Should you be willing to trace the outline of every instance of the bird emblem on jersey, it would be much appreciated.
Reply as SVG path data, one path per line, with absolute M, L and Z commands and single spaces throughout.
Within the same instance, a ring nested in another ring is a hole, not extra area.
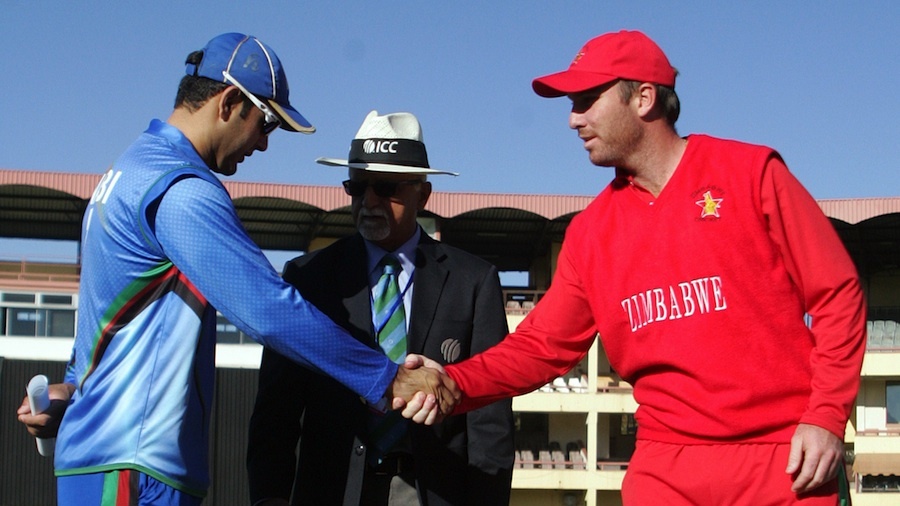
M 703 195 L 703 200 L 696 201 L 695 203 L 702 208 L 701 214 L 700 218 L 705 218 L 711 216 L 719 218 L 719 208 L 723 199 L 721 198 L 713 198 L 713 197 L 710 191 L 706 191 Z

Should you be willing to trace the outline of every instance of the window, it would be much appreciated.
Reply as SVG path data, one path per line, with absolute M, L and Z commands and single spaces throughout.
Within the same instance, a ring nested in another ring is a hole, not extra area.
M 45 304 L 64 305 L 69 306 L 73 305 L 73 295 L 48 295 L 46 294 L 41 296 L 41 302 Z
M 46 313 L 46 320 L 47 324 L 45 329 L 47 337 L 74 337 L 75 333 L 75 310 L 65 310 L 50 309 L 44 310 Z
M 76 306 L 76 296 L 72 294 L 14 293 L 3 292 L 0 296 L 0 335 L 19 337 L 50 337 L 71 338 L 75 336 Z
M 9 320 L 9 326 L 7 333 L 13 336 L 35 336 L 41 317 L 37 309 L 13 308 L 8 308 Z
M 501 286 L 506 287 L 525 288 L 529 287 L 530 280 L 528 271 L 499 271 L 499 277 L 501 282 Z
M 886 398 L 887 424 L 900 424 L 900 381 L 886 381 Z
M 6 335 L 22 337 L 75 337 L 75 310 L 22 308 L 5 308 L 4 312 L 9 326 L 4 330 Z
M 24 303 L 28 303 L 32 304 L 35 303 L 35 294 L 21 293 L 3 293 L 0 299 L 4 302 Z
M 870 475 L 861 475 L 860 492 L 900 492 L 900 477 L 896 476 Z
M 216 342 L 220 344 L 239 344 L 252 342 L 252 340 L 244 335 L 236 326 L 231 323 L 221 314 L 217 314 L 216 331 Z

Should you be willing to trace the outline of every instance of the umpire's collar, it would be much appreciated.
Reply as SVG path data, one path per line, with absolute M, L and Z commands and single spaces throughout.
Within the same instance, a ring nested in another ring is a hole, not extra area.
M 400 260 L 403 271 L 402 277 L 408 279 L 411 277 L 415 269 L 416 250 L 421 237 L 421 227 L 417 226 L 415 232 L 409 239 L 393 252 L 389 252 L 377 245 L 367 240 L 363 241 L 365 245 L 367 256 L 367 271 L 370 288 L 376 285 L 381 272 L 375 272 L 377 265 L 385 255 L 392 254 Z M 404 286 L 404 279 L 399 279 L 400 285 Z

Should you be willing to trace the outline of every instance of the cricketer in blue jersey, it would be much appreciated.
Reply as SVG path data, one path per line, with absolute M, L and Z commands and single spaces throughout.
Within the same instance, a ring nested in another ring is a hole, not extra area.
M 244 158 L 267 148 L 269 133 L 278 128 L 311 134 L 316 129 L 289 104 L 287 79 L 274 51 L 254 37 L 230 32 L 213 38 L 203 50 L 189 54 L 173 112 L 167 121 L 153 120 L 146 131 L 120 156 L 101 180 L 89 202 L 82 224 L 82 265 L 76 338 L 64 382 L 50 387 L 65 413 L 33 416 L 24 401 L 18 417 L 33 434 L 48 436 L 58 422 L 55 462 L 59 505 L 152 504 L 200 504 L 208 487 L 208 429 L 215 374 L 216 309 L 248 336 L 297 362 L 336 379 L 373 405 L 396 396 L 436 394 L 428 409 L 417 412 L 417 420 L 434 420 L 438 404 L 454 402 L 435 391 L 441 381 L 427 369 L 407 370 L 348 335 L 284 282 L 243 228 L 228 193 L 213 172 L 231 176 Z

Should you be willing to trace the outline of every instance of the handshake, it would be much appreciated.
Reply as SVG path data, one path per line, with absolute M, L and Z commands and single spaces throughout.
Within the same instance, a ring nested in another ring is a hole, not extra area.
M 401 411 L 404 417 L 418 423 L 429 425 L 439 422 L 450 415 L 462 398 L 462 393 L 452 378 L 444 372 L 443 367 L 437 362 L 422 355 L 410 354 L 399 368 L 395 377 L 386 394 L 387 399 L 392 399 L 392 409 Z

